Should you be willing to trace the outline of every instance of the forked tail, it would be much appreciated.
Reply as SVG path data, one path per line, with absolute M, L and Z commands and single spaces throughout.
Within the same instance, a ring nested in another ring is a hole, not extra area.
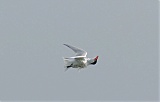
M 66 71 L 70 68 L 72 64 L 71 61 L 70 62 L 68 58 L 64 58 L 63 56 L 64 64 L 65 69 L 66 67 L 65 71 Z

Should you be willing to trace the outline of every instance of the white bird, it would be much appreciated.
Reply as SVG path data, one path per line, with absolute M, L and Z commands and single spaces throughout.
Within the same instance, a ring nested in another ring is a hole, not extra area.
M 63 44 L 73 50 L 75 52 L 76 56 L 74 57 L 63 58 L 66 70 L 67 70 L 67 69 L 72 67 L 73 68 L 78 68 L 79 69 L 87 67 L 89 65 L 95 65 L 97 63 L 98 57 L 97 55 L 95 58 L 88 58 L 86 57 L 87 53 L 87 52 L 82 49 L 75 47 L 67 44 Z

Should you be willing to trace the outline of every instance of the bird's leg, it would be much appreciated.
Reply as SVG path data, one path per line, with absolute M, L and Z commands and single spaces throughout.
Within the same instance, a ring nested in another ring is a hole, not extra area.
M 65 71 L 66 71 L 71 67 L 72 67 L 73 64 L 71 64 L 71 65 L 66 67 Z
M 73 65 L 72 63 L 69 67 L 68 65 L 67 68 L 73 67 L 71 66 Z

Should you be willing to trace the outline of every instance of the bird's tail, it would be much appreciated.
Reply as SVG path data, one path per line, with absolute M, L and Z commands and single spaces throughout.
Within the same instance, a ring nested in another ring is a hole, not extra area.
M 67 69 L 70 68 L 71 64 L 72 64 L 70 60 L 68 59 L 70 58 L 64 58 L 63 56 L 64 64 L 65 69 L 66 67 L 65 71 L 69 70 Z

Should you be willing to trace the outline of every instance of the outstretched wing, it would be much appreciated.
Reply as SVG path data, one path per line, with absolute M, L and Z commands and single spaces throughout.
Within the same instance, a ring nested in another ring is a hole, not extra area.
M 76 56 L 86 56 L 87 54 L 87 52 L 82 49 L 75 47 L 67 44 L 63 44 L 73 50 L 76 54 Z

